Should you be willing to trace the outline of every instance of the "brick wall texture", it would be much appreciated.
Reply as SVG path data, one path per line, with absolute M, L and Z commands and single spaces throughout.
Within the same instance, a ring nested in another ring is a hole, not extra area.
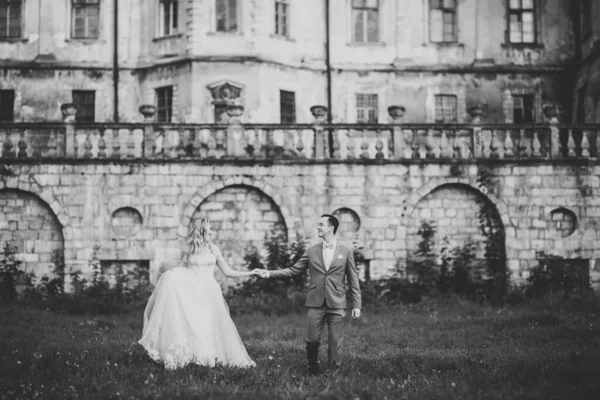
M 537 265 L 537 252 L 588 260 L 593 282 L 600 281 L 599 271 L 595 270 L 596 260 L 600 259 L 600 239 L 597 228 L 600 222 L 600 166 L 577 166 L 538 164 L 529 166 L 508 164 L 487 166 L 489 177 L 484 187 L 476 183 L 482 167 L 475 165 L 463 165 L 457 170 L 445 165 L 368 165 L 350 164 L 328 165 L 205 165 L 179 163 L 144 165 L 12 165 L 15 176 L 6 176 L 0 182 L 2 207 L 11 207 L 15 212 L 3 212 L 2 237 L 18 238 L 14 231 L 34 232 L 30 225 L 14 225 L 9 218 L 44 222 L 38 233 L 58 238 L 62 226 L 65 256 L 68 267 L 81 268 L 85 273 L 95 245 L 99 245 L 98 258 L 105 260 L 148 260 L 151 281 L 156 281 L 160 272 L 179 263 L 189 219 L 200 213 L 208 213 L 215 225 L 215 242 L 224 249 L 230 265 L 238 270 L 243 265 L 242 250 L 247 242 L 261 243 L 266 232 L 275 227 L 286 229 L 290 239 L 300 230 L 312 244 L 317 242 L 316 224 L 321 213 L 331 213 L 342 208 L 352 211 L 360 225 L 345 218 L 342 229 L 359 226 L 358 233 L 339 232 L 340 239 L 348 242 L 357 236 L 372 256 L 371 271 L 376 279 L 397 269 L 404 270 L 417 242 L 415 230 L 422 219 L 434 219 L 440 228 L 436 242 L 447 236 L 458 242 L 467 237 L 478 238 L 477 224 L 478 200 L 490 201 L 497 210 L 506 234 L 506 253 L 512 278 L 516 283 L 525 278 L 530 268 Z M 138 211 L 142 219 L 140 226 L 131 236 L 117 235 L 112 227 L 114 211 L 127 206 Z M 568 235 L 556 223 L 566 208 L 568 223 L 577 227 Z M 24 248 L 24 258 L 38 254 L 37 248 Z M 45 204 L 30 199 L 39 196 Z M 47 246 L 42 254 L 49 254 Z

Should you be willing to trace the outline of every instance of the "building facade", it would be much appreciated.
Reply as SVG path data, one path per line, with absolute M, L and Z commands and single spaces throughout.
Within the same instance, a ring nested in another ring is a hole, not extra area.
M 486 122 L 544 123 L 544 105 L 558 105 L 571 114 L 574 83 L 592 93 L 595 89 L 585 81 L 593 78 L 593 61 L 581 67 L 576 79 L 572 71 L 577 56 L 585 60 L 598 36 L 597 18 L 580 22 L 593 26 L 577 52 L 578 29 L 584 4 L 591 4 L 597 16 L 598 2 L 561 0 L 99 0 L 0 0 L 0 71 L 1 119 L 7 121 L 60 121 L 59 104 L 72 102 L 78 106 L 78 121 L 140 121 L 138 109 L 143 103 L 156 105 L 158 122 L 226 122 L 225 104 L 234 100 L 244 105 L 243 122 L 300 123 L 313 121 L 309 108 L 318 103 L 329 107 L 332 122 L 389 123 L 388 106 L 400 105 L 406 108 L 405 122 L 469 122 L 468 109 L 479 104 L 487 105 Z

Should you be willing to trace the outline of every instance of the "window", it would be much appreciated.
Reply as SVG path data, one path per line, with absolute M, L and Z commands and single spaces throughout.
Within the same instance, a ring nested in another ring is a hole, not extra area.
M 430 0 L 429 20 L 430 38 L 430 42 L 456 42 L 456 4 L 455 0 Z
M 76 118 L 76 122 L 95 122 L 95 91 L 79 90 L 73 90 L 72 93 L 72 102 L 76 105 L 77 109 Z
M 11 122 L 14 120 L 14 108 L 15 90 L 0 90 L 0 121 Z
M 172 117 L 173 103 L 173 87 L 171 86 L 156 88 L 157 110 L 157 122 L 171 122 Z
M 287 123 L 291 124 L 296 122 L 296 113 L 295 92 L 280 90 L 280 119 L 281 123 Z
M 580 34 L 581 38 L 586 37 L 592 30 L 592 23 L 593 17 L 592 8 L 592 4 L 591 0 L 580 0 Z
M 100 7 L 99 0 L 72 0 L 72 7 L 71 11 L 72 17 L 72 26 L 71 37 L 77 39 L 95 39 L 99 37 L 99 9 Z
M 443 94 L 441 95 L 435 95 L 435 121 L 438 123 L 457 123 L 457 95 L 449 95 Z
M 509 0 L 509 27 L 508 31 L 510 43 L 536 43 L 536 21 L 534 0 Z
M 0 0 L 0 39 L 12 39 L 21 37 L 21 20 L 22 0 Z
M 378 119 L 378 98 L 377 94 L 357 94 L 356 97 L 357 119 L 357 123 L 377 123 Z
M 534 95 L 513 95 L 513 123 L 531 123 L 535 122 L 535 99 Z
M 216 30 L 220 32 L 234 32 L 238 30 L 238 0 L 216 0 Z
M 289 5 L 288 0 L 276 0 L 275 5 L 275 34 L 283 36 L 289 36 Z
M 353 33 L 352 31 L 353 42 L 358 43 L 371 43 L 379 41 L 379 5 L 378 0 L 352 0 L 352 13 Z
M 169 36 L 177 33 L 178 27 L 178 0 L 160 0 L 159 7 L 159 36 Z

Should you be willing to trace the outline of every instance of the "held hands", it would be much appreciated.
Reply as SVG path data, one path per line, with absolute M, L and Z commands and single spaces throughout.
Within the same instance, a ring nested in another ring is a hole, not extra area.
M 251 271 L 253 275 L 256 275 L 260 277 L 261 278 L 268 278 L 268 272 L 265 270 L 259 269 L 255 269 Z
M 359 308 L 356 308 L 352 309 L 352 319 L 356 319 L 360 318 L 361 314 L 361 310 Z

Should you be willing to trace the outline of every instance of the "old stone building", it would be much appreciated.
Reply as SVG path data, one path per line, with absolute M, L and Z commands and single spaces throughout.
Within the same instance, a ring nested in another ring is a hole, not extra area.
M 389 122 L 387 107 L 398 104 L 406 108 L 405 122 L 468 122 L 468 108 L 480 104 L 487 104 L 486 120 L 492 122 L 544 122 L 543 105 L 556 103 L 570 113 L 573 77 L 570 68 L 576 55 L 575 34 L 579 2 L 568 0 L 211 0 L 1 0 L 0 5 L 0 88 L 2 95 L 2 120 L 41 121 L 60 120 L 59 104 L 75 101 L 79 108 L 78 119 L 98 122 L 139 120 L 138 107 L 142 104 L 157 104 L 159 121 L 186 122 L 216 122 L 226 119 L 225 103 L 235 98 L 245 106 L 244 122 L 311 122 L 310 105 L 327 104 L 334 122 Z M 598 34 L 586 36 L 581 55 L 587 55 Z
M 151 280 L 178 261 L 187 224 L 194 215 L 210 215 L 227 262 L 240 269 L 246 245 L 260 245 L 274 228 L 290 240 L 298 233 L 313 241 L 315 216 L 333 212 L 343 221 L 339 239 L 363 245 L 373 278 L 408 269 L 420 239 L 417 231 L 424 220 L 437 223 L 436 244 L 460 245 L 470 237 L 478 242 L 477 257 L 485 253 L 478 211 L 485 206 L 500 238 L 512 280 L 519 283 L 547 255 L 562 257 L 582 269 L 597 287 L 600 283 L 600 166 L 600 130 L 594 125 L 581 126 L 567 123 L 598 121 L 598 75 L 599 1 L 529 0 L 0 0 L 0 241 L 14 244 L 25 267 L 39 274 L 48 273 L 54 251 L 63 252 L 68 267 L 85 270 L 94 256 L 105 266 L 147 267 Z

